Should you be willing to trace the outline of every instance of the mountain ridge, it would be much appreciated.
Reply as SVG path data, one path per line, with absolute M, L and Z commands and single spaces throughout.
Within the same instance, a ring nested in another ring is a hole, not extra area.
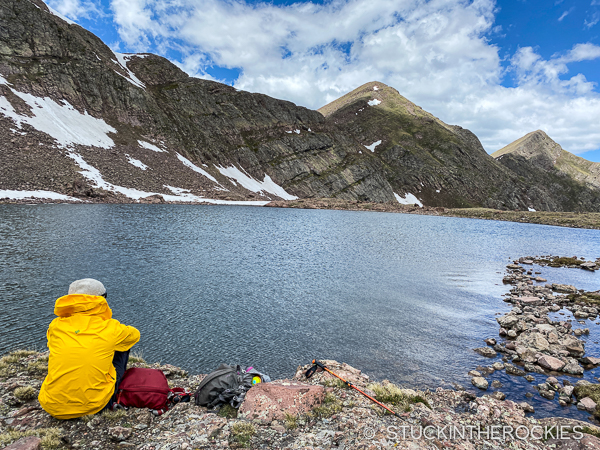
M 153 201 L 207 202 L 218 203 L 251 201 L 257 204 L 273 200 L 304 198 L 335 198 L 348 201 L 417 203 L 430 206 L 459 207 L 481 206 L 499 209 L 583 210 L 600 211 L 600 195 L 595 186 L 585 185 L 568 174 L 548 173 L 515 154 L 497 159 L 488 156 L 475 134 L 457 125 L 448 125 L 381 82 L 369 82 L 316 111 L 262 94 L 245 92 L 217 82 L 193 78 L 166 59 L 153 54 L 116 54 L 92 33 L 53 14 L 40 0 L 0 0 L 0 171 L 0 192 L 48 191 L 81 200 L 109 202 Z

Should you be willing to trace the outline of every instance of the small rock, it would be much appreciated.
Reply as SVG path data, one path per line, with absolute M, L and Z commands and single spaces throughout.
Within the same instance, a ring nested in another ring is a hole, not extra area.
M 485 378 L 481 377 L 473 377 L 471 381 L 474 386 L 478 388 L 486 391 L 489 385 L 488 382 Z
M 491 396 L 495 399 L 500 400 L 505 400 L 506 396 L 505 394 L 499 391 L 495 391 Z
M 526 372 L 520 369 L 515 366 L 510 364 L 506 364 L 505 367 L 506 373 L 511 375 L 520 376 L 525 376 Z
M 560 391 L 561 395 L 564 395 L 568 397 L 571 397 L 573 393 L 574 389 L 574 387 L 572 386 L 564 386 Z
M 587 356 L 581 359 L 581 363 L 588 364 L 596 365 L 600 364 L 600 358 L 588 356 Z
M 474 351 L 485 357 L 495 357 L 497 356 L 497 352 L 491 348 L 487 347 L 481 347 L 483 348 L 478 348 L 474 349 Z
M 496 362 L 492 364 L 492 367 L 496 370 L 503 370 L 505 366 L 503 363 L 499 362 Z
M 468 375 L 472 377 L 481 377 L 482 375 L 479 371 L 473 370 L 472 370 L 468 372 Z
M 109 428 L 108 432 L 111 439 L 118 442 L 123 441 L 129 438 L 132 434 L 132 429 L 119 426 Z
M 582 399 L 577 403 L 577 408 L 581 410 L 585 410 L 589 412 L 594 412 L 596 407 L 596 403 L 589 397 L 586 397 Z
M 511 330 L 508 331 L 507 335 L 512 338 L 516 338 L 517 336 L 517 335 L 516 331 L 511 329 Z
M 519 403 L 519 405 L 523 410 L 525 412 L 529 413 L 533 413 L 534 411 L 534 407 L 526 402 L 523 402 Z
M 491 385 L 492 385 L 493 388 L 501 388 L 503 386 L 501 382 L 498 380 L 493 380 Z
M 583 367 L 579 365 L 576 361 L 573 360 L 568 364 L 564 366 L 562 370 L 563 372 L 575 375 L 581 375 L 585 372 L 584 371 Z
M 540 390 L 539 392 L 541 396 L 550 400 L 554 399 L 555 393 L 555 391 L 551 390 Z
M 528 382 L 531 382 L 535 381 L 535 378 L 531 375 L 526 375 L 525 378 Z
M 497 342 L 496 339 L 492 338 L 488 338 L 490 339 L 486 339 L 483 341 L 487 343 L 486 344 L 493 346 L 496 345 Z

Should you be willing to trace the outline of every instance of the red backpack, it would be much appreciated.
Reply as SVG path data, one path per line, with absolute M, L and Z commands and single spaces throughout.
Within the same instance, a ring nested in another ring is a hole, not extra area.
M 126 370 L 118 389 L 116 405 L 124 407 L 149 408 L 156 415 L 161 415 L 174 405 L 180 402 L 189 402 L 191 393 L 187 392 L 182 388 L 170 388 L 166 377 L 162 371 L 157 369 L 139 368 L 131 368 Z

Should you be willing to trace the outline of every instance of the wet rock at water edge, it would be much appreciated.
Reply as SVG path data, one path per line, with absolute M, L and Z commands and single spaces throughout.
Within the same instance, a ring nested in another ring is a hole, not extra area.
M 534 407 L 526 402 L 522 402 L 518 404 L 523 410 L 524 411 L 528 413 L 534 413 Z
M 491 348 L 489 347 L 480 347 L 482 348 L 478 348 L 474 349 L 474 351 L 485 357 L 495 357 L 497 356 L 497 352 Z
M 539 392 L 540 395 L 545 398 L 551 400 L 553 400 L 555 396 L 555 391 L 551 390 L 544 389 L 540 389 Z
M 505 366 L 505 370 L 507 374 L 518 376 L 525 376 L 526 372 L 522 370 L 511 364 L 506 364 Z
M 478 388 L 486 391 L 489 385 L 488 381 L 484 378 L 482 377 L 473 377 L 471 381 L 474 386 Z
M 491 395 L 494 399 L 502 401 L 506 399 L 506 395 L 498 390 Z
M 562 361 L 554 357 L 548 355 L 544 355 L 539 358 L 537 362 L 540 366 L 553 371 L 558 371 L 563 368 L 567 364 Z
M 595 412 L 596 406 L 596 404 L 590 397 L 586 397 L 582 399 L 576 404 L 578 409 L 587 411 L 591 413 Z

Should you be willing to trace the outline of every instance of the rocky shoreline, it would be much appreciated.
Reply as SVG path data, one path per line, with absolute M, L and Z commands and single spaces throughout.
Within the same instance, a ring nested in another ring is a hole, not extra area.
M 466 218 L 503 221 L 589 229 L 600 229 L 600 213 L 587 212 L 581 213 L 576 212 L 516 211 L 497 210 L 484 208 L 452 208 L 405 205 L 396 202 L 390 203 L 383 203 L 352 201 L 327 198 L 307 199 L 270 201 L 262 207 L 269 207 L 306 209 L 317 209 L 386 212 Z M 202 206 L 218 206 L 214 203 L 182 202 L 167 201 L 160 195 L 155 195 L 134 201 L 123 196 L 113 196 L 109 199 L 100 197 L 94 198 L 82 197 L 82 201 L 56 200 L 33 198 L 15 200 L 0 198 L 0 204 L 59 204 L 63 203 L 76 204 L 180 204 Z M 261 200 L 257 198 L 238 198 L 226 196 L 214 198 L 218 200 L 241 202 Z
M 571 285 L 550 283 L 533 269 L 534 265 L 571 268 L 592 271 L 600 270 L 600 258 L 590 261 L 575 257 L 546 256 L 542 257 L 523 257 L 506 266 L 507 272 L 502 282 L 512 286 L 504 301 L 512 305 L 511 311 L 497 318 L 499 338 L 485 338 L 487 346 L 474 349 L 477 353 L 489 358 L 496 358 L 499 354 L 503 358 L 486 367 L 481 366 L 469 372 L 472 385 L 484 391 L 488 390 L 490 383 L 485 377 L 499 371 L 534 382 L 533 372 L 547 376 L 546 381 L 534 387 L 540 396 L 549 400 L 556 400 L 561 407 L 576 405 L 578 409 L 590 412 L 596 419 L 600 418 L 600 385 L 581 379 L 574 382 L 573 377 L 581 376 L 586 371 L 600 366 L 600 357 L 586 355 L 585 342 L 577 338 L 591 333 L 584 320 L 596 321 L 600 312 L 600 291 L 588 292 Z M 572 314 L 573 319 L 553 320 L 549 315 L 553 313 L 567 317 Z M 506 395 L 496 390 L 492 395 L 499 399 L 504 399 Z M 501 388 L 502 384 L 497 379 L 491 382 L 492 388 Z M 520 405 L 529 412 L 533 412 L 532 406 L 524 402 Z M 594 324 L 600 325 L 600 320 Z
M 527 414 L 527 408 L 514 402 L 487 395 L 478 397 L 466 391 L 442 389 L 420 391 L 399 388 L 388 382 L 371 383 L 368 377 L 355 368 L 332 361 L 324 361 L 330 368 L 357 386 L 394 408 L 400 417 L 383 414 L 383 410 L 327 373 L 318 373 L 308 381 L 303 374 L 309 366 L 299 366 L 293 379 L 276 381 L 252 387 L 239 411 L 226 407 L 215 413 L 189 403 L 180 403 L 162 416 L 155 416 L 145 409 L 120 410 L 63 421 L 56 420 L 42 410 L 36 398 L 44 375 L 47 354 L 30 351 L 18 351 L 5 356 L 0 361 L 0 448 L 10 444 L 9 449 L 124 449 L 155 450 L 241 448 L 266 449 L 377 449 L 391 448 L 420 449 L 503 449 L 507 447 L 518 449 L 600 449 L 600 428 L 588 423 L 564 418 L 537 419 Z M 170 365 L 152 365 L 166 373 L 170 385 L 195 390 L 204 375 L 188 375 L 185 371 Z M 138 360 L 133 366 L 149 367 L 142 361 Z
M 323 360 L 333 371 L 396 411 L 399 416 L 393 416 L 329 374 L 320 371 L 308 380 L 303 374 L 311 365 L 298 366 L 292 378 L 260 384 L 250 389 L 239 411 L 229 407 L 215 411 L 182 402 L 165 414 L 157 416 L 144 409 L 121 410 L 64 421 L 54 419 L 41 409 L 36 395 L 47 372 L 48 353 L 20 349 L 0 358 L 0 448 L 19 449 L 126 449 L 153 450 L 242 448 L 265 449 L 465 449 L 600 449 L 600 428 L 593 423 L 600 414 L 600 385 L 583 380 L 572 383 L 568 380 L 598 366 L 600 359 L 585 353 L 585 343 L 577 337 L 588 334 L 590 328 L 577 326 L 580 319 L 598 320 L 600 312 L 600 292 L 586 292 L 569 285 L 550 283 L 534 271 L 534 264 L 591 271 L 600 270 L 600 259 L 588 261 L 575 257 L 523 257 L 508 265 L 503 281 L 512 288 L 505 298 L 512 310 L 498 317 L 499 336 L 485 338 L 486 346 L 474 350 L 485 357 L 503 359 L 470 371 L 472 383 L 484 395 L 479 396 L 458 385 L 453 389 L 420 390 L 396 386 L 388 381 L 374 382 L 358 369 L 335 361 Z M 566 407 L 577 407 L 591 413 L 587 422 L 561 417 L 537 419 L 530 403 L 506 400 L 499 380 L 492 380 L 494 373 L 504 373 L 534 381 L 532 374 L 548 377 L 535 387 L 540 396 Z M 164 371 L 171 385 L 194 391 L 205 375 L 192 375 L 173 365 L 147 364 L 141 357 L 133 356 L 129 367 L 151 367 Z M 551 314 L 573 314 L 574 319 L 552 320 Z
M 268 207 L 294 208 L 305 209 L 322 209 L 402 213 L 478 219 L 504 221 L 589 229 L 600 229 L 600 213 L 586 212 L 558 212 L 536 211 L 518 211 L 500 210 L 485 208 L 452 208 L 406 205 L 395 202 L 391 203 L 382 203 L 351 201 L 323 198 L 325 199 L 304 199 L 283 201 L 273 201 L 263 206 Z

